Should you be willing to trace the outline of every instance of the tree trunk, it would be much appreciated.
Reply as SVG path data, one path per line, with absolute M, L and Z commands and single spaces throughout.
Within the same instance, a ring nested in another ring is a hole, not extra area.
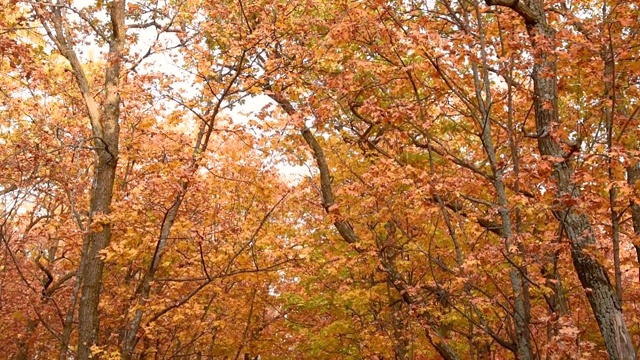
M 100 297 L 104 262 L 100 257 L 100 252 L 109 244 L 111 237 L 111 228 L 109 223 L 101 225 L 101 230 L 91 233 L 89 246 L 86 254 L 82 254 L 87 260 L 82 276 L 83 281 L 79 309 L 79 333 L 78 356 L 81 360 L 89 358 L 91 352 L 90 348 L 97 343 L 99 320 L 99 313 L 98 308 Z M 117 160 L 103 150 L 98 159 L 94 176 L 94 184 L 91 190 L 90 217 L 91 222 L 96 221 L 95 216 L 106 216 L 110 213 L 109 209 L 113 193 L 113 186 Z
M 584 250 L 596 243 L 588 215 L 573 210 L 564 200 L 568 198 L 575 198 L 579 196 L 579 188 L 572 182 L 573 170 L 570 164 L 569 155 L 565 153 L 561 146 L 550 134 L 559 121 L 557 112 L 558 106 L 556 63 L 553 53 L 555 37 L 555 32 L 547 23 L 542 0 L 517 1 L 507 0 L 486 0 L 488 5 L 506 6 L 514 10 L 524 19 L 530 39 L 535 60 L 532 74 L 534 85 L 534 106 L 539 153 L 545 157 L 552 158 L 554 162 L 552 177 L 556 184 L 556 195 L 558 206 L 553 213 L 559 221 L 570 242 L 573 263 L 596 319 L 610 359 L 617 360 L 635 359 L 635 352 L 624 319 L 619 301 L 610 281 L 606 268 Z
M 81 284 L 81 293 L 78 315 L 79 329 L 78 358 L 82 360 L 91 357 L 91 347 L 97 344 L 99 324 L 99 315 L 98 310 L 104 263 L 99 254 L 109 244 L 111 237 L 111 229 L 109 217 L 118 158 L 120 103 L 119 88 L 122 64 L 121 57 L 125 42 L 125 0 L 114 0 L 108 4 L 111 27 L 111 31 L 107 39 L 109 47 L 107 63 L 105 67 L 105 82 L 102 91 L 104 98 L 101 108 L 96 102 L 90 84 L 74 48 L 76 42 L 66 23 L 63 12 L 63 6 L 56 4 L 49 5 L 50 14 L 46 12 L 44 7 L 34 5 L 34 11 L 42 23 L 45 31 L 62 55 L 68 60 L 80 92 L 88 111 L 92 133 L 93 147 L 96 157 L 90 194 L 89 223 L 89 233 L 83 245 L 79 271 L 76 280 L 76 284 Z M 61 358 L 65 356 L 71 332 L 70 324 L 72 320 L 77 289 L 74 289 L 71 306 L 67 315 L 61 347 Z
M 89 221 L 91 225 L 87 252 L 82 255 L 86 261 L 83 267 L 81 293 L 79 308 L 79 332 L 78 359 L 88 359 L 91 355 L 91 347 L 98 343 L 99 316 L 98 308 L 100 299 L 104 262 L 100 257 L 100 253 L 109 243 L 111 239 L 111 225 L 108 218 L 112 199 L 118 158 L 120 102 L 119 87 L 121 68 L 121 54 L 124 48 L 125 34 L 124 20 L 125 14 L 125 0 L 116 0 L 109 5 L 111 18 L 112 33 L 109 43 L 109 60 L 105 73 L 105 97 L 102 111 L 98 120 L 92 119 L 92 129 L 95 137 L 94 144 L 97 160 L 95 167 L 91 192 Z
M 637 238 L 640 238 L 640 206 L 636 202 L 632 200 L 630 205 L 632 217 L 632 221 L 635 234 Z M 627 179 L 628 183 L 631 187 L 635 187 L 636 182 L 640 179 L 640 161 L 634 164 L 634 165 L 627 167 Z M 640 243 L 637 239 L 634 241 L 634 245 L 638 262 L 640 265 Z M 638 279 L 640 282 L 640 269 L 639 271 Z

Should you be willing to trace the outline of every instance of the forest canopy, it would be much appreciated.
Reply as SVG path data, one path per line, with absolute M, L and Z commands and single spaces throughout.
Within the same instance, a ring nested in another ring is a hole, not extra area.
M 636 359 L 640 341 L 640 6 L 633 0 L 338 0 L 51 0 L 0 0 L 0 213 L 0 349 L 10 359 L 461 359 Z

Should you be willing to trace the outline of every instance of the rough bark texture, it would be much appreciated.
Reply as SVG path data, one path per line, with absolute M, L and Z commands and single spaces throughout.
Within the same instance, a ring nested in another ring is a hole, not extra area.
M 41 21 L 46 33 L 69 63 L 88 112 L 92 133 L 93 148 L 96 158 L 90 194 L 89 223 L 89 233 L 85 239 L 82 251 L 81 265 L 76 277 L 76 283 L 72 297 L 72 305 L 65 321 L 65 327 L 62 340 L 60 358 L 66 357 L 69 339 L 71 334 L 74 306 L 79 284 L 81 292 L 78 314 L 78 359 L 88 359 L 91 355 L 91 347 L 97 344 L 99 324 L 99 304 L 104 264 L 100 257 L 100 252 L 109 244 L 111 237 L 111 228 L 108 217 L 112 200 L 118 156 L 119 136 L 120 99 L 119 88 L 121 72 L 121 58 L 125 42 L 125 0 L 115 0 L 108 4 L 111 29 L 108 39 L 109 48 L 107 65 L 105 67 L 104 100 L 101 108 L 97 103 L 81 63 L 72 45 L 77 41 L 70 32 L 63 14 L 63 7 L 56 4 L 51 5 L 47 8 L 34 4 L 34 9 Z
M 111 239 L 111 228 L 108 218 L 113 192 L 118 155 L 120 103 L 119 84 L 121 69 L 121 53 L 124 47 L 125 35 L 124 17 L 125 13 L 125 0 L 118 0 L 110 3 L 112 33 L 109 43 L 109 62 L 106 67 L 104 88 L 105 96 L 103 107 L 98 123 L 92 120 L 92 127 L 94 138 L 94 146 L 97 159 L 91 191 L 90 208 L 90 223 L 97 222 L 95 230 L 89 235 L 89 242 L 87 251 L 83 256 L 86 261 L 82 275 L 83 280 L 79 308 L 79 332 L 78 359 L 88 359 L 91 355 L 91 346 L 98 344 L 99 314 L 98 309 L 100 298 L 104 262 L 100 257 L 100 253 L 109 243 Z
M 557 89 L 556 62 L 553 54 L 555 32 L 547 23 L 542 0 L 516 1 L 486 0 L 488 5 L 497 5 L 510 7 L 524 19 L 531 42 L 533 54 L 536 59 L 532 74 L 534 85 L 534 107 L 539 151 L 541 155 L 554 159 L 553 179 L 556 184 L 556 195 L 559 203 L 553 215 L 561 222 L 563 230 L 570 242 L 573 263 L 598 324 L 610 359 L 635 359 L 635 352 L 623 316 L 620 304 L 611 283 L 605 267 L 587 253 L 587 247 L 596 244 L 589 218 L 586 214 L 575 211 L 565 204 L 564 199 L 579 196 L 578 188 L 572 181 L 573 169 L 560 144 L 549 135 L 554 126 L 559 123 L 557 110 L 558 102 Z

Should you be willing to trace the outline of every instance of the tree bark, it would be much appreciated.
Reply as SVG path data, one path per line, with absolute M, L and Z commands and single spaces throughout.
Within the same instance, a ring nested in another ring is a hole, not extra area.
M 78 315 L 79 326 L 78 359 L 88 359 L 91 355 L 91 349 L 98 342 L 99 316 L 99 305 L 104 263 L 99 254 L 111 241 L 111 229 L 109 217 L 118 158 L 120 105 L 121 101 L 119 91 L 122 62 L 121 58 L 125 42 L 125 0 L 114 0 L 108 4 L 111 32 L 106 40 L 109 46 L 108 58 L 105 67 L 104 100 L 101 108 L 96 102 L 90 84 L 74 48 L 75 39 L 66 23 L 63 13 L 64 7 L 57 4 L 49 4 L 47 10 L 42 4 L 34 4 L 34 11 L 41 21 L 45 31 L 62 55 L 68 60 L 88 113 L 92 132 L 93 148 L 96 157 L 90 194 L 89 217 L 89 233 L 85 239 L 83 246 L 79 271 L 76 278 L 76 286 L 80 283 L 81 291 Z M 72 308 L 68 311 L 61 347 L 60 357 L 65 356 L 71 332 L 70 322 L 73 318 L 73 307 L 76 302 L 72 300 Z M 73 300 L 78 292 L 74 288 Z
M 550 134 L 559 122 L 557 110 L 558 106 L 556 63 L 553 53 L 555 37 L 555 32 L 547 23 L 542 0 L 517 1 L 507 0 L 485 0 L 488 5 L 506 6 L 517 12 L 524 20 L 530 39 L 535 60 L 532 74 L 534 85 L 534 105 L 539 154 L 554 161 L 552 177 L 556 184 L 556 197 L 559 203 L 553 213 L 559 221 L 570 242 L 572 259 L 576 271 L 586 294 L 602 335 L 610 359 L 630 360 L 635 358 L 635 352 L 624 319 L 619 301 L 610 281 L 606 268 L 584 250 L 595 244 L 595 237 L 588 216 L 571 208 L 566 202 L 566 198 L 575 198 L 579 196 L 579 188 L 572 182 L 573 170 L 570 160 L 558 142 Z
M 125 0 L 116 0 L 109 5 L 110 11 L 112 32 L 109 44 L 108 62 L 105 73 L 105 97 L 102 111 L 98 120 L 99 126 L 93 122 L 94 145 L 97 161 L 95 165 L 90 200 L 89 223 L 95 226 L 95 230 L 90 229 L 89 241 L 87 252 L 82 255 L 86 261 L 83 267 L 81 293 L 79 308 L 79 332 L 78 359 L 88 359 L 91 355 L 91 347 L 98 344 L 99 316 L 99 304 L 104 266 L 104 262 L 100 257 L 100 253 L 109 243 L 111 239 L 111 225 L 108 218 L 112 199 L 118 158 L 120 103 L 119 85 L 121 70 L 121 54 L 124 48 L 125 36 L 124 18 L 125 14 Z

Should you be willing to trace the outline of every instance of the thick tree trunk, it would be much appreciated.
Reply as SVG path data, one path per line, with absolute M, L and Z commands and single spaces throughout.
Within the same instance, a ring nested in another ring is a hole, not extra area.
M 553 179 L 556 184 L 556 196 L 558 200 L 558 206 L 554 212 L 570 242 L 573 264 L 586 294 L 602 335 L 610 359 L 635 359 L 635 352 L 624 319 L 619 301 L 610 281 L 606 268 L 584 250 L 595 244 L 595 239 L 588 216 L 572 209 L 569 205 L 565 205 L 565 199 L 579 197 L 579 188 L 572 183 L 573 170 L 570 164 L 570 160 L 558 142 L 550 134 L 559 122 L 557 110 L 558 104 L 556 62 L 553 54 L 555 37 L 555 32 L 547 23 L 542 0 L 517 1 L 507 0 L 486 0 L 488 5 L 506 6 L 514 10 L 524 19 L 530 39 L 535 62 L 532 75 L 534 83 L 534 104 L 539 153 L 554 160 Z
M 571 244 L 571 253 L 574 266 L 586 294 L 602 334 L 610 359 L 635 359 L 635 353 L 627 330 L 618 298 L 612 286 L 606 268 L 585 251 L 587 247 L 595 244 L 595 239 L 588 215 L 573 210 L 568 206 L 561 205 L 559 210 L 553 213 L 559 220 Z M 535 100 L 536 126 L 539 135 L 538 146 L 541 154 L 558 159 L 566 157 L 560 145 L 548 134 L 557 121 L 557 80 L 555 76 L 555 63 L 552 56 L 541 51 L 536 55 L 541 61 L 535 65 L 533 70 Z M 568 159 L 554 163 L 553 177 L 557 186 L 557 195 L 560 205 L 565 197 L 579 197 L 578 189 L 571 181 L 573 172 Z M 552 31 L 545 26 L 529 27 L 533 47 L 543 46 L 537 43 L 536 37 L 542 35 L 546 41 L 553 41 Z
M 98 231 L 91 233 L 89 247 L 83 256 L 87 259 L 82 276 L 83 282 L 81 287 L 82 291 L 80 299 L 79 314 L 79 334 L 78 355 L 79 359 L 87 359 L 91 353 L 91 346 L 97 344 L 99 321 L 99 313 L 98 308 L 100 297 L 104 263 L 100 256 L 100 251 L 107 247 L 111 238 L 111 225 L 105 222 Z M 115 154 L 111 155 L 104 149 L 99 156 L 94 175 L 94 184 L 91 191 L 90 220 L 96 222 L 95 216 L 108 216 L 112 197 L 117 160 Z M 117 140 L 113 144 L 117 150 Z
M 125 0 L 117 0 L 109 5 L 111 14 L 112 30 L 109 43 L 109 52 L 110 58 L 106 67 L 104 92 L 105 96 L 103 110 L 96 102 L 88 79 L 74 48 L 74 44 L 77 40 L 69 30 L 62 6 L 51 4 L 47 7 L 34 4 L 34 11 L 40 20 L 46 33 L 69 63 L 88 112 L 92 133 L 93 146 L 96 157 L 91 193 L 89 213 L 89 233 L 83 243 L 80 265 L 76 278 L 71 304 L 66 316 L 61 344 L 59 358 L 66 358 L 72 330 L 72 324 L 76 297 L 81 287 L 82 292 L 79 310 L 79 332 L 78 359 L 87 359 L 90 355 L 90 348 L 97 342 L 98 324 L 98 309 L 103 263 L 98 256 L 100 251 L 109 244 L 111 235 L 108 217 L 113 191 L 118 152 L 120 98 L 118 91 L 120 72 L 120 57 L 125 38 L 124 18 Z M 93 224 L 98 219 L 100 224 Z
M 111 18 L 112 33 L 109 43 L 109 57 L 105 73 L 105 97 L 102 111 L 98 119 L 92 119 L 92 128 L 94 136 L 94 145 L 97 157 L 91 191 L 90 208 L 90 223 L 92 227 L 87 252 L 83 254 L 85 262 L 81 276 L 83 281 L 79 307 L 79 332 L 78 359 L 88 359 L 91 355 L 91 347 L 98 343 L 99 316 L 98 308 L 100 299 L 104 262 L 100 257 L 100 253 L 109 243 L 111 239 L 111 225 L 108 218 L 112 199 L 118 158 L 120 102 L 119 88 L 121 69 L 121 57 L 124 46 L 125 36 L 124 18 L 125 14 L 125 0 L 116 0 L 109 5 Z

